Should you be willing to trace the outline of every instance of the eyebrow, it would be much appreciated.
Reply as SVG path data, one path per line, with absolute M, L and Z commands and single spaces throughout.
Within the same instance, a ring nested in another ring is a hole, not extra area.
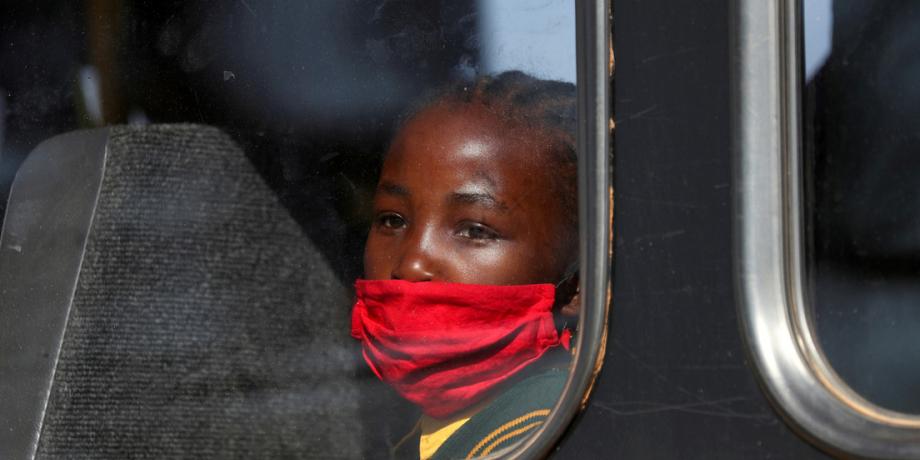
M 504 212 L 508 212 L 509 208 L 505 202 L 498 200 L 493 194 L 484 191 L 471 190 L 467 191 L 461 190 L 450 194 L 446 200 L 451 204 L 460 204 L 475 205 Z M 407 188 L 401 185 L 389 182 L 381 182 L 377 188 L 378 192 L 400 197 L 410 197 L 411 193 Z
M 377 191 L 392 195 L 403 197 L 410 197 L 410 192 L 406 187 L 396 184 L 388 182 L 382 182 L 377 186 Z
M 509 208 L 505 203 L 495 198 L 492 194 L 484 192 L 453 192 L 448 199 L 451 204 L 466 204 L 482 206 L 490 209 L 494 209 L 503 212 L 507 212 Z

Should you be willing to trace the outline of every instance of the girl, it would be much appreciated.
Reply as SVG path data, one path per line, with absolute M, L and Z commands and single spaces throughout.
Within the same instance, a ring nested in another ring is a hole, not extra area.
M 536 79 L 519 72 L 509 72 L 448 89 L 422 105 L 402 124 L 386 156 L 373 201 L 374 219 L 367 240 L 364 259 L 365 280 L 357 281 L 352 334 L 363 342 L 364 357 L 377 376 L 422 409 L 419 443 L 412 449 L 421 459 L 483 456 L 523 438 L 544 421 L 559 395 L 566 379 L 569 331 L 562 326 L 577 322 L 577 206 L 574 128 L 576 120 L 574 85 Z

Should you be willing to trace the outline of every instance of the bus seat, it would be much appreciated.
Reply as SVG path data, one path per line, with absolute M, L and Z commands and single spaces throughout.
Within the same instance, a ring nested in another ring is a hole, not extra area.
M 322 255 L 256 171 L 241 149 L 225 134 L 214 128 L 194 125 L 155 125 L 140 127 L 124 126 L 65 134 L 44 142 L 28 157 L 14 181 L 0 243 L 0 458 L 133 458 L 206 457 L 210 458 L 353 457 L 361 455 L 360 391 L 353 379 L 357 353 L 347 333 L 351 297 Z

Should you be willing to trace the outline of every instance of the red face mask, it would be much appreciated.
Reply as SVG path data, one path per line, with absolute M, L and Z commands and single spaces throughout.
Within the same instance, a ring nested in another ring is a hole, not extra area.
M 549 348 L 562 344 L 568 349 L 569 331 L 564 329 L 562 337 L 556 331 L 552 313 L 555 291 L 553 284 L 501 286 L 391 280 L 372 281 L 358 280 L 355 285 L 357 297 L 352 316 L 352 336 L 362 341 L 364 358 L 378 378 L 394 387 L 402 396 L 419 406 L 429 416 L 442 418 L 479 402 L 491 395 L 491 390 L 542 356 Z

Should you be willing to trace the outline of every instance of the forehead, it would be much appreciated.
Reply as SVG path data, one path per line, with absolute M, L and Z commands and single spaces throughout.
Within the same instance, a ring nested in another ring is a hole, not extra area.
M 383 175 L 417 179 L 439 185 L 454 184 L 466 182 L 485 182 L 499 190 L 514 192 L 513 188 L 547 180 L 552 169 L 549 151 L 551 142 L 545 134 L 507 121 L 490 109 L 478 104 L 464 104 L 455 106 L 437 106 L 424 110 L 412 118 L 397 134 L 384 163 Z

